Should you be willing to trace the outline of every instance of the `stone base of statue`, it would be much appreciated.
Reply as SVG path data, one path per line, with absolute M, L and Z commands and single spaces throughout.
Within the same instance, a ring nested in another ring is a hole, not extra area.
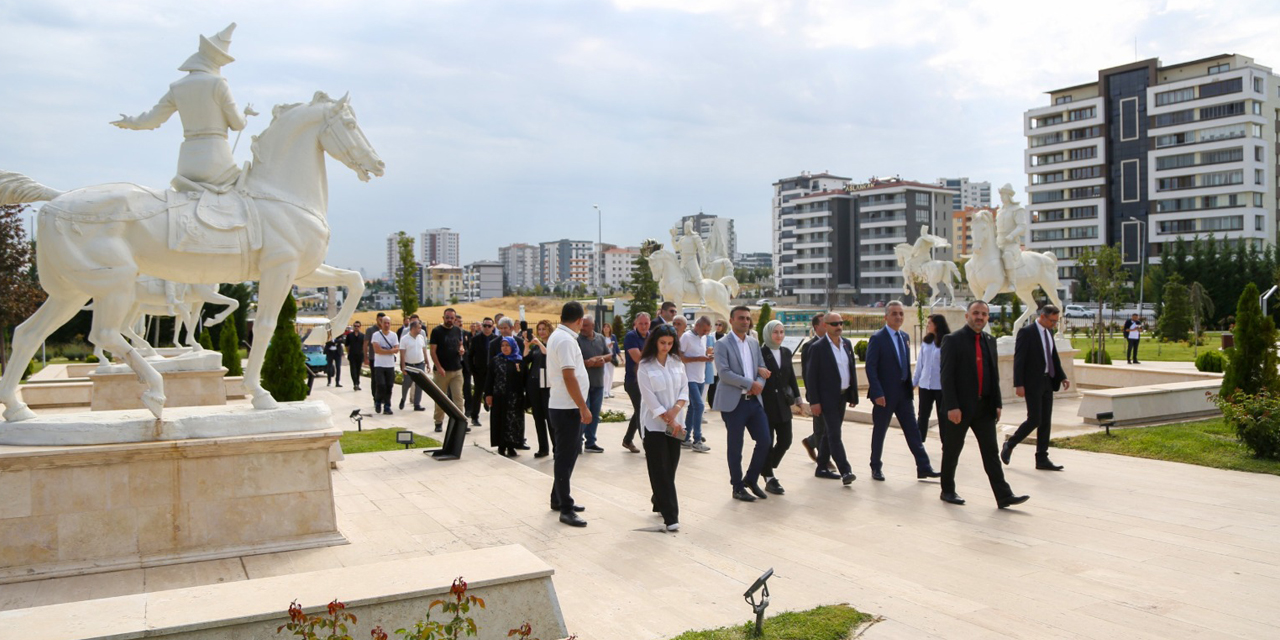
M 145 411 L 93 414 L 104 433 L 111 426 L 135 436 L 140 422 L 150 422 L 158 434 L 147 441 L 87 446 L 0 446 L 0 561 L 0 583 L 191 562 L 341 544 L 347 542 L 338 531 L 329 470 L 329 449 L 342 432 L 331 427 L 329 410 L 322 403 L 289 403 L 276 410 L 259 411 L 246 407 L 202 408 L 197 411 L 211 414 L 202 421 L 191 408 L 166 412 L 166 420 L 160 425 Z M 46 442 L 74 421 L 58 423 L 51 417 L 0 426 L 0 434 L 34 436 L 34 430 L 18 430 L 29 423 L 42 422 Z M 223 435 L 193 439 L 156 440 L 181 434 L 166 431 L 174 423 L 185 423 L 186 436 L 200 437 L 200 428 Z M 89 421 L 81 415 L 79 434 L 84 434 Z
M 164 378 L 165 407 L 213 406 L 226 404 L 227 392 L 224 379 L 228 369 L 221 366 L 221 354 L 213 351 L 200 351 L 177 357 L 153 360 L 152 365 Z M 107 411 L 143 408 L 142 397 L 146 387 L 128 365 L 104 363 L 88 374 L 93 388 L 90 405 L 93 411 Z
M 1025 402 L 1025 398 L 1017 397 L 1013 383 L 1013 364 L 1016 339 L 1012 336 L 1004 336 L 997 340 L 1000 383 L 1003 403 L 1008 404 Z M 1071 397 L 1078 397 L 1080 393 L 1077 383 L 1078 379 L 1075 374 L 1074 360 L 1078 352 L 1072 344 L 1070 337 L 1056 336 L 1055 343 L 1066 379 L 1072 383 L 1069 389 L 1059 391 L 1054 394 L 1054 398 Z

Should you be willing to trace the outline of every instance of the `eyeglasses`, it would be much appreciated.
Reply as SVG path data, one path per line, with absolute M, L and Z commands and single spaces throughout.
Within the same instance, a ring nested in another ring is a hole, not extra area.
M 828 322 L 827 325 L 833 327 L 843 327 L 845 323 L 841 322 Z
M 485 328 L 493 328 L 494 325 L 490 324 L 483 324 L 482 327 Z

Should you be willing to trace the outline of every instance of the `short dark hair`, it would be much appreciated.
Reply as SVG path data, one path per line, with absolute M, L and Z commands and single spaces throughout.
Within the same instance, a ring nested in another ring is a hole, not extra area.
M 585 314 L 582 304 L 576 301 L 570 301 L 563 305 L 560 316 L 560 323 L 565 324 L 575 322 L 583 317 Z
M 750 316 L 751 311 L 750 308 L 744 305 L 739 305 L 732 308 L 730 312 L 730 320 L 732 320 L 733 316 L 740 311 L 744 311 Z
M 657 343 L 659 338 L 666 337 L 672 338 L 673 343 L 669 354 L 680 358 L 680 342 L 674 327 L 664 323 L 649 333 L 642 348 L 640 356 L 641 361 L 657 357 L 658 348 Z
M 376 318 L 379 319 L 380 319 L 386 315 L 384 312 L 379 312 L 376 314 Z
M 819 312 L 813 316 L 811 320 L 811 325 L 815 327 L 822 325 L 822 321 L 826 314 L 825 312 Z
M 1060 309 L 1052 304 L 1045 304 L 1038 310 L 1039 316 L 1051 316 L 1060 314 Z
M 979 299 L 975 299 L 968 304 L 965 311 L 970 311 L 975 305 L 980 304 L 990 307 L 986 301 Z
M 674 302 L 668 301 L 664 301 L 660 308 L 661 311 L 665 311 L 669 309 L 673 309 L 677 307 Z
M 452 312 L 454 312 L 456 316 L 456 312 L 453 308 L 449 307 L 451 308 L 446 308 L 442 313 L 442 314 L 446 314 Z

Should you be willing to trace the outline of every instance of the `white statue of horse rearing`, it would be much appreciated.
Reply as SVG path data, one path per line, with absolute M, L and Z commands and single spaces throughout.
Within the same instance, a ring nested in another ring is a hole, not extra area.
M 1059 282 L 1057 271 L 1057 256 L 1051 252 L 1022 251 L 1019 265 L 1016 269 L 1016 286 L 1008 284 L 999 248 L 996 244 L 995 226 L 990 212 L 983 210 L 974 215 L 972 226 L 974 252 L 966 265 L 966 275 L 972 292 L 979 299 L 988 302 L 998 294 L 1010 292 L 1017 293 L 1026 311 L 1012 324 L 1015 331 L 1036 312 L 1037 306 L 1033 293 L 1037 286 L 1044 291 L 1054 305 L 1061 309 L 1062 305 L 1057 293 Z
M 682 314 L 685 302 L 696 304 L 701 300 L 705 300 L 706 306 L 713 312 L 720 315 L 727 322 L 729 318 L 731 297 L 738 292 L 738 283 L 731 274 L 716 280 L 704 278 L 701 283 L 700 290 L 695 290 L 693 283 L 689 282 L 683 270 L 679 268 L 678 260 L 672 252 L 665 250 L 653 251 L 648 259 L 654 277 L 657 282 L 663 300 L 673 302 L 677 308 L 677 313 Z
M 95 304 L 90 339 L 95 345 L 121 355 L 147 386 L 142 402 L 159 419 L 165 399 L 161 375 L 121 335 L 134 301 L 134 282 L 140 273 L 183 282 L 217 284 L 258 277 L 259 283 L 255 335 L 243 381 L 257 409 L 275 408 L 276 402 L 260 383 L 261 365 L 282 304 L 294 283 L 334 285 L 343 274 L 322 264 L 328 246 L 326 152 L 356 172 L 362 181 L 383 174 L 384 165 L 359 128 L 346 96 L 336 102 L 319 91 L 311 102 L 277 107 L 272 123 L 253 143 L 254 162 L 241 190 L 254 199 L 260 216 L 261 248 L 226 254 L 186 253 L 169 248 L 167 216 L 119 210 L 101 210 L 103 195 L 118 200 L 139 189 L 131 185 L 108 185 L 61 193 L 12 172 L 0 172 L 0 205 L 51 200 L 38 216 L 38 266 L 41 284 L 50 297 L 15 333 L 13 358 L 0 383 L 0 403 L 7 405 L 3 416 L 11 422 L 35 417 L 17 397 L 17 386 L 27 362 L 49 334 L 68 320 L 92 298 Z M 345 326 L 355 305 L 344 305 L 334 324 Z M 97 199 L 85 197 L 90 189 Z

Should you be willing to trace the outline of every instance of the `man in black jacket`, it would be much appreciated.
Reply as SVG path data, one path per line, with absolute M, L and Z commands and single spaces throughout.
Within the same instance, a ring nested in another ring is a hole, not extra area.
M 850 342 L 842 337 L 843 319 L 837 312 L 824 315 L 827 335 L 820 341 L 810 346 L 809 362 L 804 372 L 806 398 L 815 417 L 822 417 L 825 422 L 825 437 L 819 444 L 816 477 L 832 479 L 839 477 L 845 486 L 851 484 L 856 478 L 847 459 L 842 439 L 842 427 L 846 409 L 857 404 L 858 385 L 855 356 Z M 828 462 L 834 458 L 840 476 L 828 470 Z
M 365 357 L 365 337 L 361 323 L 357 320 L 344 337 L 350 373 L 350 377 L 353 382 L 354 391 L 361 391 L 360 380 Z
M 987 476 L 999 507 L 1004 508 L 1025 502 L 1029 496 L 1015 496 L 1004 478 L 996 438 L 996 423 L 1001 414 L 1002 407 L 995 338 L 982 332 L 988 321 L 989 308 L 986 302 L 977 299 L 968 305 L 965 326 L 943 338 L 940 355 L 942 396 L 940 407 L 940 432 L 943 449 L 941 501 L 962 506 L 965 502 L 955 491 L 955 471 L 968 431 L 972 430 L 976 437 Z
M 1005 441 L 999 457 L 1008 466 L 1013 449 L 1034 430 L 1037 436 L 1036 447 L 1036 468 L 1042 470 L 1061 471 L 1063 467 L 1050 462 L 1047 451 L 1051 434 L 1051 421 L 1054 393 L 1060 389 L 1069 389 L 1070 384 L 1063 371 L 1052 333 L 1058 322 L 1060 311 L 1055 305 L 1047 304 L 1038 309 L 1038 319 L 1017 332 L 1013 372 L 1015 390 L 1018 396 L 1026 399 L 1027 419 L 1010 438 Z
M 824 339 L 826 334 L 826 328 L 823 321 L 825 313 L 819 311 L 811 320 L 813 336 L 800 347 L 801 365 L 801 375 L 804 376 L 807 371 L 812 345 Z M 825 437 L 824 420 L 819 416 L 813 416 L 812 423 L 812 432 L 810 436 L 801 439 L 801 443 L 811 459 L 815 464 L 817 460 L 816 449 Z
M 482 399 L 489 366 L 489 342 L 493 336 L 494 322 L 492 318 L 484 317 L 480 329 L 472 338 L 466 348 L 466 358 L 473 378 L 472 395 L 466 398 L 466 412 L 471 422 L 471 426 L 481 426 L 478 419 L 482 404 Z

